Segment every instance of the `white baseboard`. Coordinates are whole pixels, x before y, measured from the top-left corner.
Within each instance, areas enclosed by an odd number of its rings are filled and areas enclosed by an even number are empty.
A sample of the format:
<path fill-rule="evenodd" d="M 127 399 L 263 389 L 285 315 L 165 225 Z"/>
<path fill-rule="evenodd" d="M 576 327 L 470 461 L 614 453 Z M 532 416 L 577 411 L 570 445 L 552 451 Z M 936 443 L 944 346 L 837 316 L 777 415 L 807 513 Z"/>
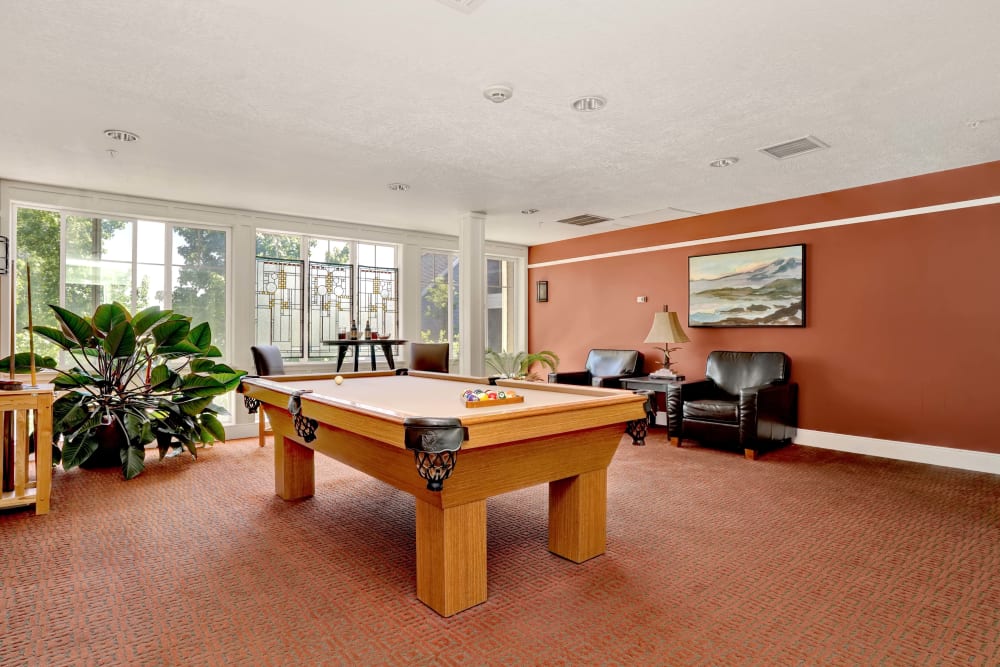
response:
<path fill-rule="evenodd" d="M 225 427 L 227 439 L 240 439 L 244 438 L 257 437 L 259 433 L 259 427 L 257 423 L 253 422 L 254 423 L 232 424 Z"/>
<path fill-rule="evenodd" d="M 1000 454 L 990 453 L 858 436 L 802 429 L 798 430 L 793 442 L 801 445 L 907 461 L 929 464 L 1000 475 Z"/>
<path fill-rule="evenodd" d="M 896 441 L 803 429 L 798 429 L 796 437 L 792 440 L 795 444 L 906 461 L 922 463 L 1000 475 L 1000 454 Z M 258 427 L 256 422 L 226 426 L 227 438 L 232 439 L 258 437 Z"/>

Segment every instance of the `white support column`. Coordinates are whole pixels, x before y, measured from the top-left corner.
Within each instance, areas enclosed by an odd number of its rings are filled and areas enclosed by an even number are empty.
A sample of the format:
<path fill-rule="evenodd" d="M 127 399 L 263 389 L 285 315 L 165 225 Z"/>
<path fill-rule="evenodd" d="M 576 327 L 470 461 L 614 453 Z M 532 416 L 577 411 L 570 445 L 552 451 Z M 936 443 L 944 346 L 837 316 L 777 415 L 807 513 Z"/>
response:
<path fill-rule="evenodd" d="M 486 271 L 485 248 L 485 232 L 486 214 L 479 212 L 471 212 L 461 217 L 459 229 L 460 295 L 460 373 L 468 375 L 484 375 L 485 333 L 485 277 Z"/>

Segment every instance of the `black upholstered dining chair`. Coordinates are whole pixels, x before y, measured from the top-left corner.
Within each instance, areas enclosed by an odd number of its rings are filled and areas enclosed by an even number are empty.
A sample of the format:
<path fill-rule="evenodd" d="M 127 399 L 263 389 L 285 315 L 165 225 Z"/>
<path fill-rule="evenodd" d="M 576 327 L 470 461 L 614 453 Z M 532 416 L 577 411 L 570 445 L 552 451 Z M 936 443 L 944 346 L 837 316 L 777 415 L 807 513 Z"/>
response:
<path fill-rule="evenodd" d="M 280 350 L 274 345 L 256 345 L 251 348 L 256 374 L 260 376 L 284 375 L 285 371 Z M 259 426 L 259 446 L 263 447 L 265 443 L 265 436 L 272 432 L 266 429 L 264 410 L 259 410 L 258 416 Z"/>
<path fill-rule="evenodd" d="M 449 373 L 449 365 L 450 347 L 449 343 L 410 343 L 410 356 L 408 368 L 414 370 Z"/>

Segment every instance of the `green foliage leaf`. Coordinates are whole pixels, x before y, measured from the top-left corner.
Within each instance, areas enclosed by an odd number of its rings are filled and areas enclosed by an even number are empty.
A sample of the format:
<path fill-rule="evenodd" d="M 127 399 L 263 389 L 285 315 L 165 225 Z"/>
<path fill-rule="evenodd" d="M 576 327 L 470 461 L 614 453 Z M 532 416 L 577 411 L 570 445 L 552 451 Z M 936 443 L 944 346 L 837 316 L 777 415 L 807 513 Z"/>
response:
<path fill-rule="evenodd" d="M 183 318 L 178 319 L 172 318 L 153 327 L 153 335 L 157 345 L 161 347 L 176 345 L 185 340 L 190 329 L 189 322 Z"/>
<path fill-rule="evenodd" d="M 95 310 L 92 321 L 94 326 L 97 330 L 106 334 L 119 324 L 130 320 L 131 316 L 126 307 L 120 303 L 116 302 L 108 304 L 102 304 Z"/>
<path fill-rule="evenodd" d="M 144 469 L 144 461 L 145 451 L 140 447 L 129 447 L 124 448 L 122 455 L 123 461 L 123 474 L 126 480 L 132 479 L 141 473 Z"/>
<path fill-rule="evenodd" d="M 211 372 L 216 368 L 217 364 L 209 359 L 194 359 L 191 363 L 191 372 Z"/>
<path fill-rule="evenodd" d="M 132 323 L 138 337 L 156 325 L 170 318 L 173 313 L 169 310 L 162 310 L 157 306 L 151 306 L 139 312 L 132 318 Z"/>
<path fill-rule="evenodd" d="M 211 346 L 211 330 L 210 326 L 206 321 L 194 327 L 189 333 L 187 338 L 191 343 L 197 347 L 199 351 L 206 349 Z"/>
<path fill-rule="evenodd" d="M 171 389 L 175 384 L 175 380 L 178 375 L 165 364 L 161 364 L 154 367 L 150 374 L 150 385 L 153 390 L 158 390 Z"/>
<path fill-rule="evenodd" d="M 15 368 L 15 372 L 25 373 L 30 371 L 32 354 L 29 352 L 20 352 L 15 354 L 14 360 Z M 46 357 L 36 354 L 34 356 L 36 369 L 41 369 L 43 368 L 52 369 L 56 368 L 57 364 L 56 360 L 51 357 Z M 10 356 L 0 359 L 0 370 L 8 370 L 10 365 Z M 213 362 L 208 362 L 214 364 Z"/>
<path fill-rule="evenodd" d="M 175 357 L 195 355 L 201 353 L 200 349 L 188 340 L 182 340 L 175 344 L 167 345 L 162 345 L 157 348 L 157 354 L 172 358 Z"/>
<path fill-rule="evenodd" d="M 53 380 L 53 383 L 56 388 L 63 389 L 72 389 L 96 384 L 98 379 L 80 372 L 69 371 L 64 374 L 57 375 Z"/>
<path fill-rule="evenodd" d="M 156 436 L 157 446 L 160 460 L 163 459 L 171 448 L 172 436 L 168 433 L 158 433 Z"/>
<path fill-rule="evenodd" d="M 184 378 L 179 389 L 189 396 L 215 396 L 225 392 L 226 388 L 225 384 L 210 377 L 195 375 L 190 375 Z"/>
<path fill-rule="evenodd" d="M 84 399 L 81 395 L 80 399 L 67 403 L 55 402 L 53 408 L 53 428 L 55 432 L 71 434 L 79 431 L 84 424 L 93 419 L 93 414 L 84 407 Z"/>
<path fill-rule="evenodd" d="M 206 397 L 177 402 L 175 405 L 178 405 L 183 413 L 187 415 L 194 416 L 202 412 L 213 401 L 213 396 L 206 396 Z"/>
<path fill-rule="evenodd" d="M 240 371 L 236 372 L 223 374 L 212 374 L 212 377 L 225 385 L 225 391 L 231 391 L 236 389 L 239 385 L 242 378 L 246 375 L 246 371 Z"/>
<path fill-rule="evenodd" d="M 57 319 L 63 327 L 63 332 L 72 340 L 84 347 L 88 347 L 95 334 L 94 328 L 90 321 L 76 314 L 69 310 L 56 305 L 49 305 L 54 312 Z"/>
<path fill-rule="evenodd" d="M 84 436 L 76 438 L 65 438 L 61 453 L 62 465 L 65 470 L 69 470 L 78 466 L 89 458 L 98 449 L 98 443 L 93 433 L 89 433 Z"/>
<path fill-rule="evenodd" d="M 33 332 L 51 341 L 64 350 L 71 350 L 80 347 L 79 344 L 67 337 L 62 330 L 57 328 L 39 325 L 31 327 Z"/>
<path fill-rule="evenodd" d="M 113 326 L 103 342 L 103 348 L 111 358 L 126 358 L 132 356 L 136 350 L 136 338 L 134 329 L 131 323 L 126 320 L 122 320 Z"/>
<path fill-rule="evenodd" d="M 211 435 L 213 440 L 220 441 L 225 441 L 226 437 L 225 430 L 220 421 L 213 415 L 209 413 L 201 415 L 201 421 L 202 425 Z"/>
<path fill-rule="evenodd" d="M 58 397 L 53 404 L 53 422 L 54 424 L 63 418 L 69 412 L 73 409 L 79 407 L 85 398 L 82 394 L 75 392 L 67 392 Z"/>

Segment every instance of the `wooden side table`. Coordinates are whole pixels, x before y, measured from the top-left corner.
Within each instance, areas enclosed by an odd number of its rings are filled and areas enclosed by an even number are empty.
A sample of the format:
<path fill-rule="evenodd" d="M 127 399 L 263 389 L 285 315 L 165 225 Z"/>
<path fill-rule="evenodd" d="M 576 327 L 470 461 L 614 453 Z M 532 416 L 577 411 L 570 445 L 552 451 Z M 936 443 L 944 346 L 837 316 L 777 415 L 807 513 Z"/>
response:
<path fill-rule="evenodd" d="M 621 383 L 623 388 L 631 390 L 638 390 L 642 389 L 655 391 L 656 397 L 656 405 L 657 411 L 655 424 L 659 426 L 668 426 L 668 417 L 666 407 L 666 396 L 667 388 L 670 383 L 677 382 L 684 380 L 685 376 L 679 375 L 672 378 L 645 376 L 622 378 Z"/>
<path fill-rule="evenodd" d="M 5 508 L 35 504 L 35 514 L 46 514 L 49 509 L 52 473 L 52 408 L 54 396 L 52 385 L 43 385 L 36 387 L 27 387 L 21 390 L 0 392 L 0 410 L 3 426 L 0 438 L 10 438 L 13 447 L 0 447 L 0 468 L 12 472 L 12 483 L 4 486 L 0 496 L 0 508 Z M 29 462 L 29 414 L 33 417 L 35 437 L 34 473 L 33 479 Z M 3 460 L 3 449 L 14 454 Z"/>

